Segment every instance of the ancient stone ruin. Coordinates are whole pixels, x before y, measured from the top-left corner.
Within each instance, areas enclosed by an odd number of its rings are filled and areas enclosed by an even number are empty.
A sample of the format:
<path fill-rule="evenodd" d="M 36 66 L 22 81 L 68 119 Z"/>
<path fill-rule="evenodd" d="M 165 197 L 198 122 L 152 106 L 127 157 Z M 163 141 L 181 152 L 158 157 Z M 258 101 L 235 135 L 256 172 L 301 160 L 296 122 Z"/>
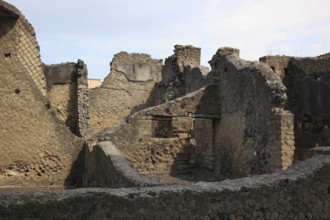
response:
<path fill-rule="evenodd" d="M 111 71 L 99 87 L 89 88 L 87 66 L 81 59 L 76 62 L 48 65 L 42 63 L 34 30 L 19 10 L 4 1 L 0 0 L 0 152 L 0 219 L 330 219 L 330 130 L 330 55 L 326 54 L 315 57 L 264 56 L 257 62 L 246 61 L 240 58 L 238 49 L 227 47 L 218 49 L 210 62 L 211 69 L 200 64 L 201 49 L 193 46 L 174 45 L 174 54 L 163 60 L 153 58 L 147 54 L 121 52 L 115 55 L 111 63 Z"/>

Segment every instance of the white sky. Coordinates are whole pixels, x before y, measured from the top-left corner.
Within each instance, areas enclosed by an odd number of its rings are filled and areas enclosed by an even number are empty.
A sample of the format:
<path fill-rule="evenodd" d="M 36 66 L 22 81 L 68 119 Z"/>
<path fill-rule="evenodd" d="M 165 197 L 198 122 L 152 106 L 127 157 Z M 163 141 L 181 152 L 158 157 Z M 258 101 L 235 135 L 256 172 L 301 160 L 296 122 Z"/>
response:
<path fill-rule="evenodd" d="M 242 59 L 257 60 L 260 56 L 268 55 L 314 56 L 325 53 L 330 52 L 330 0 L 182 0 L 96 0 L 92 1 L 64 0 L 6 0 L 21 11 L 35 28 L 39 44 L 41 48 L 41 59 L 47 64 L 53 64 L 65 62 L 75 62 L 80 58 L 88 65 L 89 77 L 103 79 L 110 71 L 109 64 L 115 54 L 121 51 L 144 53 L 150 54 L 153 58 L 164 59 L 172 54 L 175 44 L 190 44 L 202 48 L 202 64 L 206 65 L 218 48 L 225 46 L 240 48 Z"/>

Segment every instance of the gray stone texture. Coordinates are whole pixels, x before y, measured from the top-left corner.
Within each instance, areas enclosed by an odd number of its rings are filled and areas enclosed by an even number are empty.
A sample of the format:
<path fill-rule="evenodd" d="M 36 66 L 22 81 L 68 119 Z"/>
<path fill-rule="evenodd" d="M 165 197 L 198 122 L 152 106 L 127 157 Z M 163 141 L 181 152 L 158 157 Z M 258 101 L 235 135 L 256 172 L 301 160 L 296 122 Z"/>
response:
<path fill-rule="evenodd" d="M 265 62 L 273 68 L 275 73 L 282 77 L 283 82 L 287 89 L 288 101 L 285 108 L 294 114 L 294 128 L 296 147 L 295 160 L 304 160 L 311 156 L 309 150 L 311 148 L 319 146 L 325 146 L 330 144 L 329 134 L 330 118 L 329 112 L 330 106 L 330 98 L 329 93 L 330 89 L 329 82 L 330 71 L 329 58 L 328 53 L 315 58 L 300 58 L 284 56 L 268 56 L 260 58 L 261 62 Z"/>
<path fill-rule="evenodd" d="M 329 194 L 330 172 L 330 156 L 320 156 L 298 164 L 286 171 L 270 174 L 233 180 L 228 180 L 218 183 L 208 183 L 202 182 L 189 186 L 164 186 L 123 189 L 83 189 L 63 191 L 28 193 L 0 193 L 0 216 L 5 219 L 95 219 L 99 220 L 104 219 L 298 219 L 330 219 L 330 199 Z"/>
<path fill-rule="evenodd" d="M 162 69 L 162 81 L 158 83 L 152 99 L 154 101 L 154 105 L 161 104 L 175 99 L 183 96 L 189 93 L 197 90 L 208 84 L 211 80 L 207 80 L 206 76 L 209 71 L 208 67 L 201 66 L 200 63 L 201 49 L 190 45 L 185 46 L 181 45 L 175 45 L 174 54 L 167 58 L 164 65 Z"/>
<path fill-rule="evenodd" d="M 220 104 L 221 105 L 219 114 L 221 118 L 213 127 L 215 135 L 214 145 L 215 161 L 214 168 L 217 173 L 230 173 L 234 176 L 244 176 L 254 174 L 273 172 L 273 169 L 282 169 L 286 167 L 280 162 L 275 161 L 283 159 L 275 156 L 275 152 L 280 151 L 285 143 L 280 142 L 276 143 L 273 140 L 277 132 L 282 129 L 279 127 L 269 126 L 269 123 L 275 115 L 280 115 L 284 114 L 283 110 L 286 100 L 286 89 L 280 80 L 267 65 L 257 62 L 250 62 L 242 60 L 238 56 L 239 50 L 231 48 L 220 48 L 213 57 L 210 62 L 212 70 L 209 74 L 215 82 L 219 84 Z M 293 154 L 293 150 L 288 156 L 290 158 Z"/>
<path fill-rule="evenodd" d="M 86 156 L 87 160 L 85 161 L 86 165 L 84 181 L 83 186 L 93 187 L 124 188 L 130 187 L 159 185 L 158 182 L 141 176 L 136 170 L 132 168 L 130 162 L 126 160 L 123 154 L 118 150 L 114 144 L 108 141 L 103 142 L 99 142 L 95 147 L 94 145 L 91 153 L 87 147 L 86 150 Z"/>
<path fill-rule="evenodd" d="M 16 8 L 0 0 L 0 94 L 0 141 L 0 186 L 18 186 L 83 185 L 87 187 L 109 187 L 118 189 L 81 189 L 69 191 L 10 193 L 0 193 L 0 219 L 212 219 L 329 219 L 330 166 L 329 149 L 321 145 L 329 145 L 328 95 L 329 61 L 327 53 L 316 58 L 268 57 L 261 58 L 261 62 L 248 62 L 239 58 L 239 50 L 227 47 L 219 49 L 210 62 L 212 69 L 208 74 L 208 69 L 200 65 L 200 47 L 176 45 L 173 53 L 162 66 L 162 61 L 153 59 L 148 54 L 130 54 L 123 52 L 117 53 L 111 63 L 111 72 L 100 87 L 89 90 L 87 84 L 87 67 L 83 61 L 42 67 L 38 46 L 33 28 Z M 207 169 L 219 176 L 226 175 L 232 178 L 243 178 L 211 183 L 200 182 L 186 186 L 170 185 L 165 186 L 147 177 L 156 174 L 174 175 L 196 166 Z M 298 151 L 315 147 L 310 151 L 314 154 L 322 154 L 292 167 L 295 144 Z"/>

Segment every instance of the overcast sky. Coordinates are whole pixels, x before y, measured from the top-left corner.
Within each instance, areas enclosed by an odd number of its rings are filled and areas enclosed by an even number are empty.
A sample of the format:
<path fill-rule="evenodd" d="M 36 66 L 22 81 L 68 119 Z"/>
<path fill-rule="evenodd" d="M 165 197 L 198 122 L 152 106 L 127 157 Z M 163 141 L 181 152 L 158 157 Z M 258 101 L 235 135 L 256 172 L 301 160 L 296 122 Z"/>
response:
<path fill-rule="evenodd" d="M 92 1 L 70 0 L 6 0 L 21 11 L 35 28 L 37 35 L 37 39 L 41 48 L 41 57 L 43 62 L 47 64 L 53 64 L 65 62 L 75 62 L 80 58 L 88 65 L 89 77 L 103 79 L 110 71 L 109 64 L 115 54 L 121 51 L 144 53 L 150 54 L 153 58 L 164 59 L 172 54 L 175 44 L 190 44 L 202 48 L 202 64 L 206 65 L 218 48 L 225 46 L 240 48 L 242 59 L 257 60 L 260 56 L 268 55 L 314 56 L 325 53 L 330 52 L 330 0 L 324 0 L 165 0 L 96 0 Z"/>

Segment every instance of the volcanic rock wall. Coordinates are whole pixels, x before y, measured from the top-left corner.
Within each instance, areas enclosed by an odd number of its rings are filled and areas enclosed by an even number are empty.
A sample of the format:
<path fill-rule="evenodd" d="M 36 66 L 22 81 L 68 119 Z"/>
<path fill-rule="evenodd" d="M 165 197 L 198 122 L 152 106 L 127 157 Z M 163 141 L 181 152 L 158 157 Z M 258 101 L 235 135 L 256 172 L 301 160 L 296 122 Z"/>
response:
<path fill-rule="evenodd" d="M 189 134 L 192 128 L 192 117 L 189 113 L 196 112 L 199 104 L 204 92 L 204 88 L 183 97 L 155 107 L 151 107 L 138 112 L 132 115 L 124 122 L 119 126 L 113 129 L 106 129 L 99 137 L 99 141 L 111 141 L 125 156 L 131 163 L 133 168 L 142 173 L 167 173 L 179 171 L 183 163 L 180 164 L 178 161 L 185 162 L 189 165 L 189 158 L 183 159 L 185 151 L 190 154 Z M 87 179 L 93 179 L 95 168 L 98 162 L 93 160 L 93 151 L 97 152 L 98 146 L 90 146 L 89 152 L 86 153 L 86 167 L 85 174 L 86 182 L 94 182 Z"/>
<path fill-rule="evenodd" d="M 42 70 L 38 46 L 32 26 L 27 22 L 22 14 L 12 6 L 0 0 L 0 52 L 0 91 L 1 95 L 0 100 L 0 119 L 1 123 L 0 128 L 0 151 L 0 185 L 28 185 L 32 186 L 41 185 L 45 186 L 50 185 L 68 185 L 77 183 L 80 184 L 81 178 L 81 170 L 82 166 L 77 163 L 73 165 L 77 158 L 83 146 L 84 141 L 73 135 L 59 118 L 56 110 L 51 106 L 49 101 L 46 96 L 46 78 Z"/>
<path fill-rule="evenodd" d="M 330 185 L 330 159 L 328 155 L 311 159 L 303 163 L 298 164 L 284 172 L 232 180 L 228 180 L 217 183 L 208 183 L 202 182 L 189 186 L 176 186 L 178 185 L 124 189 L 84 189 L 54 192 L 22 193 L 12 193 L 0 194 L 0 215 L 4 219 L 93 219 L 97 220 L 108 219 L 292 219 L 296 220 L 307 219 L 330 219 L 330 213 Z"/>
<path fill-rule="evenodd" d="M 148 54 L 130 54 L 123 52 L 116 54 L 111 63 L 111 72 L 105 79 L 101 86 L 90 90 L 89 92 L 91 123 L 91 127 L 93 131 L 101 131 L 105 128 L 110 127 L 114 127 L 120 124 L 125 117 L 137 111 L 150 106 L 149 96 L 154 88 L 155 84 L 161 80 L 161 73 L 162 61 L 153 59 Z"/>
<path fill-rule="evenodd" d="M 110 140 L 124 153 L 127 159 L 131 161 L 133 167 L 142 173 L 158 172 L 173 173 L 181 168 L 176 166 L 181 163 L 188 165 L 193 164 L 213 170 L 218 174 L 229 174 L 234 177 L 273 172 L 277 170 L 287 169 L 293 162 L 294 141 L 293 134 L 293 115 L 283 110 L 286 99 L 285 88 L 279 79 L 267 65 L 263 64 L 244 61 L 238 57 L 238 50 L 230 48 L 220 48 L 211 61 L 212 70 L 208 76 L 208 80 L 212 79 L 213 83 L 197 91 L 157 106 L 145 109 L 132 115 L 116 129 L 108 129 L 100 136 L 99 141 Z M 181 159 L 185 155 L 186 159 Z"/>
<path fill-rule="evenodd" d="M 3 1 L 0 1 L 0 32 L 1 40 L 0 38 L 1 57 L 4 58 L 11 59 L 13 58 L 22 64 L 30 77 L 36 85 L 38 89 L 42 94 L 44 96 L 46 96 L 46 80 L 42 70 L 42 68 L 39 51 L 39 46 L 36 40 L 34 29 L 31 25 L 18 10 L 14 7 Z"/>
<path fill-rule="evenodd" d="M 201 49 L 190 45 L 185 46 L 181 45 L 174 45 L 174 54 L 167 58 L 164 65 L 162 69 L 162 81 L 158 83 L 156 89 L 152 95 L 154 101 L 153 105 L 161 104 L 175 99 L 183 96 L 191 92 L 193 92 L 201 88 L 211 82 L 211 80 L 207 80 L 206 76 L 209 71 L 208 68 L 200 65 Z"/>
<path fill-rule="evenodd" d="M 238 57 L 238 50 L 230 48 L 220 48 L 210 62 L 212 69 L 210 74 L 219 79 L 221 106 L 219 123 L 215 125 L 215 171 L 220 173 L 224 172 L 228 172 L 236 176 L 243 176 L 253 174 L 272 172 L 278 169 L 285 169 L 292 164 L 294 146 L 292 143 L 288 144 L 283 141 L 291 138 L 293 134 L 285 130 L 293 129 L 293 126 L 286 127 L 281 123 L 282 117 L 291 118 L 292 114 L 283 111 L 286 100 L 285 88 L 281 81 L 266 64 L 255 62 L 248 62 L 243 60 Z M 283 162 L 283 157 L 286 157 L 292 163 Z M 288 137 L 281 137 L 277 134 L 283 135 Z M 274 121 L 276 115 L 280 116 Z"/>
<path fill-rule="evenodd" d="M 330 110 L 330 98 L 329 94 L 330 90 L 330 60 L 327 54 L 315 58 L 297 58 L 291 57 L 269 56 L 260 58 L 260 60 L 274 67 L 276 74 L 280 72 L 283 80 L 283 82 L 287 89 L 288 101 L 286 105 L 286 109 L 290 110 L 294 115 L 295 126 L 294 127 L 296 146 L 296 160 L 303 160 L 311 156 L 308 149 L 318 146 L 326 146 L 330 144 L 329 134 L 330 118 L 329 112 Z"/>

